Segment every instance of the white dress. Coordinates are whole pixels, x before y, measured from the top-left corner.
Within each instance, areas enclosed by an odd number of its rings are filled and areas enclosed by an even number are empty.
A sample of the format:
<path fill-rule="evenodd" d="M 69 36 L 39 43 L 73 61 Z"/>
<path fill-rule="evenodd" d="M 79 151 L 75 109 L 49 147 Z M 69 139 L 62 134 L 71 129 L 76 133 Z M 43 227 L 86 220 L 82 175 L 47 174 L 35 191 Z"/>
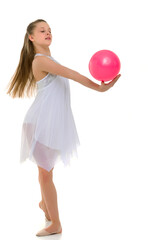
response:
<path fill-rule="evenodd" d="M 60 159 L 63 162 L 65 166 L 69 165 L 72 157 L 73 156 L 77 157 L 77 147 L 79 144 L 79 140 L 70 104 L 70 93 L 69 80 L 65 78 L 58 75 L 53 75 L 48 73 L 44 78 L 37 82 L 37 93 L 35 98 L 32 104 L 26 114 L 22 126 L 22 128 L 20 158 L 21 163 L 28 159 L 32 160 L 35 163 L 49 172 L 55 165 Z M 41 54 L 37 54 L 34 56 L 45 56 L 45 55 Z M 51 57 L 47 56 L 51 59 L 56 62 L 58 62 Z"/>

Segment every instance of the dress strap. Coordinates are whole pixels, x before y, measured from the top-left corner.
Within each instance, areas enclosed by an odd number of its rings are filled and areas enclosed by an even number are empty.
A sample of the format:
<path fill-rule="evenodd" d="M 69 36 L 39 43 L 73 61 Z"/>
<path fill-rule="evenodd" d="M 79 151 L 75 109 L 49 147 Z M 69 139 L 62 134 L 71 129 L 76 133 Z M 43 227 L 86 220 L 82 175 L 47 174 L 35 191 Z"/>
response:
<path fill-rule="evenodd" d="M 34 57 L 37 56 L 42 56 L 51 57 L 51 56 L 39 53 L 37 53 L 37 55 L 36 53 Z"/>
<path fill-rule="evenodd" d="M 38 53 L 34 55 L 34 57 L 39 56 L 45 56 L 49 58 L 57 63 L 60 63 L 57 61 L 51 56 L 39 53 Z"/>

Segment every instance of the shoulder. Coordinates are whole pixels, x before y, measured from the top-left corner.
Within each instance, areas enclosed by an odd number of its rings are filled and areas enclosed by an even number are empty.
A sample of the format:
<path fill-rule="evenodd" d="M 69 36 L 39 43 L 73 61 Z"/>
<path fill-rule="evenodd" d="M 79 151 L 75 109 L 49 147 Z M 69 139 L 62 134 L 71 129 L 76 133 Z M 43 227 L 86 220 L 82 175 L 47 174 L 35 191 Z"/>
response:
<path fill-rule="evenodd" d="M 49 71 L 47 71 L 44 67 L 44 66 L 49 64 L 47 63 L 51 61 L 51 60 L 45 56 L 37 56 L 33 59 L 32 64 L 32 68 L 33 74 L 35 78 L 37 81 L 41 79 L 46 76 L 46 73 L 47 75 Z"/>
<path fill-rule="evenodd" d="M 51 61 L 52 60 L 45 56 L 37 56 L 33 59 L 32 66 L 36 67 L 37 66 L 41 66 L 39 65 L 43 64 L 47 63 Z"/>
<path fill-rule="evenodd" d="M 45 70 L 49 71 L 49 69 L 51 69 L 59 67 L 61 65 L 58 62 L 53 59 L 46 56 L 36 56 L 33 60 L 32 64 L 32 68 L 38 68 L 42 70 L 43 71 L 47 71 Z"/>
<path fill-rule="evenodd" d="M 49 72 L 48 70 L 48 66 L 52 65 L 53 68 L 54 64 L 54 61 L 46 56 L 37 56 L 33 59 L 32 64 L 32 68 L 34 72 L 37 71 L 42 71 Z"/>

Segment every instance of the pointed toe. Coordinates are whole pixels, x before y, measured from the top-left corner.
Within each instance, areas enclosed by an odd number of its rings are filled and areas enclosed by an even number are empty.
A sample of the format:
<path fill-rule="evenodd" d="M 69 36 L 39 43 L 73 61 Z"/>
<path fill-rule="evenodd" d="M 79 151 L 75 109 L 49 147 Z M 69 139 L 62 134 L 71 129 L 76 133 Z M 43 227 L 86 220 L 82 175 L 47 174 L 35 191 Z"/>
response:
<path fill-rule="evenodd" d="M 44 229 L 43 229 L 37 233 L 36 236 L 47 236 L 51 234 L 51 233 L 48 232 Z"/>
<path fill-rule="evenodd" d="M 40 237 L 41 236 L 46 236 L 56 234 L 62 233 L 62 229 L 58 232 L 53 232 L 51 233 L 47 231 L 44 229 L 43 229 L 37 233 L 36 236 Z"/>

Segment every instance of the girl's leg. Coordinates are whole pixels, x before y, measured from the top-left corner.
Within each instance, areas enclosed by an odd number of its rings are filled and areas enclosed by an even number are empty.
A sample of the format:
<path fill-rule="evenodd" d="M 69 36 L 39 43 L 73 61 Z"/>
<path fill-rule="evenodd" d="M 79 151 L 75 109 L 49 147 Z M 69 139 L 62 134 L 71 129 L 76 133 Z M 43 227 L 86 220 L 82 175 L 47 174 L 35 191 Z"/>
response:
<path fill-rule="evenodd" d="M 47 210 L 49 215 L 52 222 L 50 226 L 48 228 L 44 229 L 49 232 L 53 232 L 53 231 L 57 232 L 61 232 L 61 224 L 59 218 L 58 206 L 57 199 L 57 194 L 56 189 L 53 182 L 52 177 L 52 171 L 53 169 L 49 172 L 42 168 L 38 167 L 39 171 L 39 179 L 41 190 L 42 196 L 43 196 L 46 207 Z"/>
<path fill-rule="evenodd" d="M 50 221 L 51 221 L 47 208 L 45 202 L 43 194 L 41 189 L 40 187 L 42 200 L 39 202 L 39 207 L 44 211 L 45 215 L 46 218 Z M 39 184 L 40 182 L 40 176 L 39 178 Z M 53 171 L 53 168 L 52 169 Z"/>
<path fill-rule="evenodd" d="M 41 191 L 42 199 L 39 203 L 39 207 L 44 211 L 45 215 L 45 216 L 49 222 L 50 221 L 51 221 L 48 211 L 46 207 L 45 201 L 43 195 Z"/>

